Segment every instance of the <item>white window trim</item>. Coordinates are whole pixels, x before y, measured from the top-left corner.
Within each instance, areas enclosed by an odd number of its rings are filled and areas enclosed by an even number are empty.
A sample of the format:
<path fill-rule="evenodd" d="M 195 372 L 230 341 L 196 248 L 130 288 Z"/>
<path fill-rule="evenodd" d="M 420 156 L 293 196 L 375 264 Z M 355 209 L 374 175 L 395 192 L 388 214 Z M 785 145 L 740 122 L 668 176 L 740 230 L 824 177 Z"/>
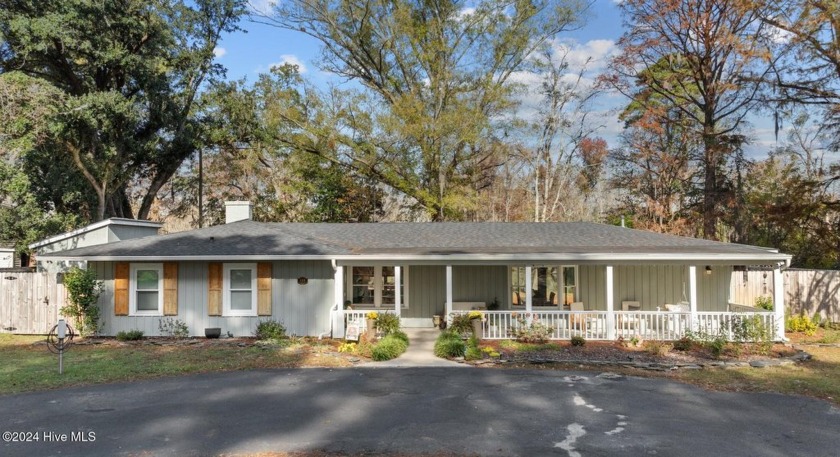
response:
<path fill-rule="evenodd" d="M 541 264 L 539 265 L 532 265 L 532 268 L 549 268 L 556 267 L 558 272 L 556 280 L 558 285 L 558 304 L 549 306 L 540 306 L 534 305 L 531 309 L 540 310 L 553 310 L 562 309 L 563 305 L 561 298 L 565 296 L 565 278 L 563 274 L 563 268 L 574 268 L 575 280 L 575 300 L 579 302 L 580 298 L 579 265 L 567 265 Z M 507 272 L 507 283 L 508 297 L 507 297 L 509 309 L 513 309 L 518 310 L 527 308 L 525 305 L 513 305 L 512 300 L 513 291 L 512 268 L 525 268 L 525 265 L 508 265 Z"/>
<path fill-rule="evenodd" d="M 257 263 L 225 263 L 223 266 L 223 316 L 238 316 L 253 317 L 257 316 L 257 298 L 258 294 L 257 287 Z M 231 298 L 230 275 L 230 270 L 240 270 L 244 269 L 251 269 L 251 310 L 235 310 L 231 309 Z"/>
<path fill-rule="evenodd" d="M 163 297 L 164 293 L 163 286 L 163 263 L 130 263 L 129 293 L 129 316 L 163 316 Z M 157 270 L 158 274 L 158 310 L 137 310 L 137 283 L 136 274 L 138 270 Z"/>
<path fill-rule="evenodd" d="M 353 309 L 394 309 L 394 304 L 382 304 L 382 293 L 384 290 L 384 281 L 382 273 L 383 265 L 376 265 L 355 264 L 345 266 L 345 294 L 352 302 L 353 295 L 353 289 L 352 276 L 354 267 L 374 267 L 374 304 L 362 304 L 352 303 Z M 401 309 L 409 309 L 409 267 L 401 265 L 384 265 L 385 266 L 397 266 L 401 267 L 401 276 L 402 284 L 401 291 L 403 298 L 401 305 Z"/>

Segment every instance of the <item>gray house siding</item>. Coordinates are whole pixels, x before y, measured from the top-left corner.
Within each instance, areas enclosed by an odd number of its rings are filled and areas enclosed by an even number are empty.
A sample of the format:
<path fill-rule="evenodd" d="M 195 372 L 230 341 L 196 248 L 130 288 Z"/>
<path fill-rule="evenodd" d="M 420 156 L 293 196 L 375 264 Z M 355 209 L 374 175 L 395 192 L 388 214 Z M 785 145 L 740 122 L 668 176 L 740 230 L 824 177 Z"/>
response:
<path fill-rule="evenodd" d="M 446 280 L 445 267 L 436 265 L 409 266 L 409 308 L 401 311 L 402 316 L 408 318 L 424 318 L 443 313 L 446 299 Z M 453 273 L 453 281 L 455 276 Z"/>
<path fill-rule="evenodd" d="M 330 331 L 330 310 L 333 305 L 333 271 L 329 261 L 273 261 L 272 276 L 272 316 L 248 317 L 230 317 L 208 316 L 207 309 L 208 286 L 207 281 L 207 262 L 180 262 L 178 272 L 178 316 L 114 316 L 113 290 L 114 264 L 110 262 L 92 262 L 98 277 L 104 281 L 104 291 L 99 300 L 99 304 L 104 320 L 103 335 L 115 335 L 118 331 L 141 330 L 148 336 L 159 335 L 158 321 L 164 317 L 176 318 L 187 323 L 191 336 L 203 336 L 205 327 L 220 327 L 223 333 L 230 332 L 236 336 L 251 336 L 260 320 L 273 319 L 283 322 L 289 334 L 315 336 Z M 298 277 L 307 277 L 307 285 L 298 285 Z"/>
<path fill-rule="evenodd" d="M 153 227 L 129 226 L 113 224 L 108 226 L 107 242 L 112 242 L 140 238 L 151 236 L 155 236 L 158 234 L 159 228 Z"/>
<path fill-rule="evenodd" d="M 497 298 L 501 306 L 505 306 L 505 298 L 507 294 L 507 266 L 453 266 L 452 271 L 453 286 L 452 284 L 453 302 L 484 302 L 488 304 Z M 402 316 L 408 318 L 425 318 L 444 313 L 446 297 L 446 271 L 443 265 L 409 266 L 409 308 L 402 311 Z"/>

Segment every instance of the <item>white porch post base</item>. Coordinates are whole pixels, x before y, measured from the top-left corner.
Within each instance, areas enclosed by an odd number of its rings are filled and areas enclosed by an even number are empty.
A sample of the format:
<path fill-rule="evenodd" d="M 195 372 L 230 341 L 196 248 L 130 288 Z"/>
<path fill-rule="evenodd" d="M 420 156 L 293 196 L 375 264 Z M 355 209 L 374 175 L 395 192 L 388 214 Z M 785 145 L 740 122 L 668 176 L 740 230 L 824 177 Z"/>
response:
<path fill-rule="evenodd" d="M 451 318 L 453 297 L 452 290 L 452 266 L 447 264 L 446 269 L 446 293 L 445 314 L 444 318 L 449 323 Z"/>
<path fill-rule="evenodd" d="M 607 340 L 614 340 L 616 337 L 616 330 L 615 325 L 616 323 L 614 311 L 614 303 L 613 290 L 614 286 L 613 279 L 613 265 L 606 265 L 606 308 L 607 314 L 606 318 L 607 334 Z"/>
<path fill-rule="evenodd" d="M 699 323 L 698 320 L 697 291 L 697 269 L 695 265 L 691 265 L 689 268 L 689 293 L 690 317 L 689 328 L 697 332 Z"/>
<path fill-rule="evenodd" d="M 783 277 L 781 269 L 781 265 L 775 265 L 773 272 L 773 296 L 775 328 L 775 336 L 777 341 L 785 341 L 785 305 L 784 301 L 785 295 Z"/>
<path fill-rule="evenodd" d="M 528 319 L 530 323 L 530 314 L 532 311 L 533 300 L 532 299 L 532 266 L 529 265 L 525 267 L 525 285 L 526 283 L 525 292 L 525 311 L 529 314 Z"/>
<path fill-rule="evenodd" d="M 401 315 L 401 306 L 402 308 L 401 299 L 401 266 L 395 266 L 394 269 L 395 291 L 395 315 L 399 318 Z"/>
<path fill-rule="evenodd" d="M 344 266 L 336 266 L 334 273 L 334 300 L 335 304 L 332 313 L 332 328 L 333 338 L 344 338 L 345 334 L 344 303 L 344 296 L 343 292 L 344 286 Z"/>

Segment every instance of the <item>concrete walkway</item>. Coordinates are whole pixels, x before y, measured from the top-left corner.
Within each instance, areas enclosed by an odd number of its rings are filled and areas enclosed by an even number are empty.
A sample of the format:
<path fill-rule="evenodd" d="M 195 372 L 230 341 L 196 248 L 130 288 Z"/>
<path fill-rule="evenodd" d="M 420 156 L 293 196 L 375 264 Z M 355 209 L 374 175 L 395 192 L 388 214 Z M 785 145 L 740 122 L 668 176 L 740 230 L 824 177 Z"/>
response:
<path fill-rule="evenodd" d="M 433 352 L 434 344 L 440 332 L 439 330 L 432 328 L 406 328 L 402 330 L 409 336 L 409 346 L 406 352 L 399 357 L 388 361 L 380 362 L 371 362 L 357 365 L 360 367 L 403 367 L 407 368 L 422 367 L 467 367 L 468 365 L 459 363 L 436 357 Z"/>

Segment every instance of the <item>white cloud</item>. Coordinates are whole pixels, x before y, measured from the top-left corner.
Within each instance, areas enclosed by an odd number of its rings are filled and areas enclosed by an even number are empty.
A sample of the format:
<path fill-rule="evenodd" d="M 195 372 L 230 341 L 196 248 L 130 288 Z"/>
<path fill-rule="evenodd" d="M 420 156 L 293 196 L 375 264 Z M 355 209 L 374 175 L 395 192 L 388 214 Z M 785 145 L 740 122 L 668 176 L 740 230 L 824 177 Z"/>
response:
<path fill-rule="evenodd" d="M 582 44 L 574 40 L 556 40 L 551 44 L 557 61 L 565 57 L 565 59 L 569 66 L 569 71 L 577 73 L 585 66 L 587 72 L 600 70 L 604 68 L 611 57 L 617 54 L 618 50 L 615 41 L 606 39 L 595 39 Z"/>
<path fill-rule="evenodd" d="M 776 44 L 786 44 L 790 41 L 793 36 L 793 33 L 771 25 L 769 33 L 771 41 Z"/>
<path fill-rule="evenodd" d="M 307 72 L 307 68 L 301 60 L 296 56 L 292 54 L 284 54 L 280 56 L 280 61 L 269 65 L 269 69 L 281 66 L 285 64 L 296 65 L 298 69 L 299 74 L 303 74 Z"/>
<path fill-rule="evenodd" d="M 248 3 L 251 9 L 255 12 L 259 14 L 266 15 L 272 14 L 274 9 L 277 4 L 277 0 L 249 0 Z"/>
<path fill-rule="evenodd" d="M 225 48 L 221 47 L 215 47 L 213 51 L 214 55 L 216 58 L 220 58 L 224 56 L 227 52 Z"/>

